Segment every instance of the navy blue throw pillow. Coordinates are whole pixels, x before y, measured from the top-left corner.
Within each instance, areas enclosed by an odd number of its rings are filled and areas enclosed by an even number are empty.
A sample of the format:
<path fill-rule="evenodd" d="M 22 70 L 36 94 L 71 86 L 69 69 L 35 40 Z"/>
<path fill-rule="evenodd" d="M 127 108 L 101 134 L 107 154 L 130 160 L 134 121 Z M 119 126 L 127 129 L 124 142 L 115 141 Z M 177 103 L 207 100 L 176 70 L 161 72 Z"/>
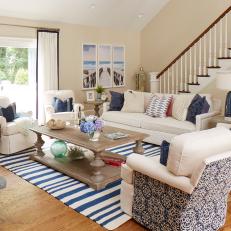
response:
<path fill-rule="evenodd" d="M 201 114 L 203 113 L 207 113 L 210 107 L 207 101 L 205 96 L 203 97 L 197 94 L 193 99 L 190 105 L 189 104 L 186 120 L 191 122 L 195 124 L 196 124 L 196 116 Z"/>
<path fill-rule="evenodd" d="M 54 107 L 55 113 L 62 112 L 69 112 L 73 111 L 73 99 L 72 97 L 67 99 L 63 101 L 56 97 L 54 97 L 53 100 L 52 106 Z"/>
<path fill-rule="evenodd" d="M 160 147 L 161 151 L 160 156 L 160 163 L 165 166 L 167 165 L 168 156 L 170 143 L 164 140 L 161 145 Z"/>
<path fill-rule="evenodd" d="M 15 118 L 16 120 L 17 115 L 16 117 L 16 103 L 14 103 L 10 104 L 7 108 L 0 107 L 0 116 L 6 117 L 5 118 L 7 122 L 12 122 Z"/>
<path fill-rule="evenodd" d="M 111 100 L 109 108 L 109 111 L 121 111 L 122 108 L 124 103 L 124 94 L 122 93 L 111 91 L 110 92 L 111 96 Z"/>

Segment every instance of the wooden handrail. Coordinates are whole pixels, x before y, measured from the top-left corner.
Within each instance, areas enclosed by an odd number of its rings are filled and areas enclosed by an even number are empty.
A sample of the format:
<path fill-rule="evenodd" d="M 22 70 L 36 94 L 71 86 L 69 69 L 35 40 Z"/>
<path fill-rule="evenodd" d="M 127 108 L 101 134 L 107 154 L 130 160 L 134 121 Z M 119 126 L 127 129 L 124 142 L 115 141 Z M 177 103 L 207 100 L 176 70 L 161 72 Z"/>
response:
<path fill-rule="evenodd" d="M 224 18 L 225 15 L 231 11 L 231 6 L 227 8 L 213 23 L 198 36 L 192 43 L 177 56 L 173 61 L 160 72 L 157 76 L 157 78 L 161 78 L 159 77 L 166 71 L 179 59 L 192 47 L 193 47 L 195 43 L 196 43 L 212 28 L 223 18 Z"/>

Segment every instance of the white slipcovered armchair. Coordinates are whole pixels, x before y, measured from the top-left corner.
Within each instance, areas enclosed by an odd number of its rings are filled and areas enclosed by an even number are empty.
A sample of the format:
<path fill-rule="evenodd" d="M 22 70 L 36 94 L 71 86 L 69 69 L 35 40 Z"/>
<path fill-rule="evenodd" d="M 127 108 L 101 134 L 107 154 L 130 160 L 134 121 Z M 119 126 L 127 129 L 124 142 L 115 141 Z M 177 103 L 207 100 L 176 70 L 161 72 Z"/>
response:
<path fill-rule="evenodd" d="M 66 121 L 71 121 L 78 117 L 79 108 L 81 111 L 81 116 L 83 116 L 83 111 L 84 107 L 82 104 L 76 103 L 75 104 L 75 99 L 74 92 L 71 90 L 50 90 L 45 92 L 44 102 L 44 106 L 45 112 L 46 122 L 50 120 L 51 119 L 60 119 Z M 67 99 L 72 97 L 73 99 L 73 111 L 71 112 L 61 112 L 55 113 L 54 107 L 52 106 L 53 98 L 56 97 L 63 101 Z"/>
<path fill-rule="evenodd" d="M 227 201 L 231 186 L 231 131 L 222 127 L 212 129 L 180 135 L 172 139 L 169 151 L 167 166 L 160 164 L 160 157 L 156 156 L 151 158 L 136 154 L 130 155 L 121 170 L 122 179 L 121 192 L 121 207 L 123 211 L 132 216 L 135 220 L 151 230 L 163 230 L 168 231 L 177 230 L 181 231 L 202 230 L 210 231 L 219 229 L 224 225 L 227 211 Z"/>
<path fill-rule="evenodd" d="M 5 118 L 2 116 L 0 116 L 1 135 L 0 138 L 0 153 L 3 154 L 13 154 L 23 150 L 31 147 L 34 146 L 36 140 L 36 136 L 33 132 L 29 131 L 29 128 L 32 124 L 32 118 L 28 115 L 31 113 L 21 113 L 27 116 L 19 118 L 11 122 L 7 122 Z M 6 108 L 10 104 L 10 100 L 6 97 L 1 96 L 0 99 L 0 107 L 2 107 Z"/>

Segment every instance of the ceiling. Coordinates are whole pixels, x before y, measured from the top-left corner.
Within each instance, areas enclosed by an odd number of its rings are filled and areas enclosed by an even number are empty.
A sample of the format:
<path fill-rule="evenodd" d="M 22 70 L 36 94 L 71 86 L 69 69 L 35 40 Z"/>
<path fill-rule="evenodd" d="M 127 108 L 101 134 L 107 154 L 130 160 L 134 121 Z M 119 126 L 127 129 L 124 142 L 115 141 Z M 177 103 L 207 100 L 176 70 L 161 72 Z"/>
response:
<path fill-rule="evenodd" d="M 61 22 L 94 26 L 101 27 L 110 27 L 120 29 L 141 30 L 165 5 L 170 0 L 0 0 L 0 16 L 4 16 L 13 17 L 36 20 L 56 22 Z"/>

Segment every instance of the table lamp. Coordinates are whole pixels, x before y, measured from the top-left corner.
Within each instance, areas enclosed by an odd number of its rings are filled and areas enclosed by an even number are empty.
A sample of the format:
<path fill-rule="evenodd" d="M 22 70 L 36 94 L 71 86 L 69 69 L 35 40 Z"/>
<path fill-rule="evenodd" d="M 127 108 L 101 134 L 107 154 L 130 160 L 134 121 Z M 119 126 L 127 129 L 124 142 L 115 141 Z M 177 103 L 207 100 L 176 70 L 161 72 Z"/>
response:
<path fill-rule="evenodd" d="M 224 115 L 226 120 L 227 120 L 231 121 L 231 71 L 222 71 L 217 73 L 216 82 L 216 87 L 220 89 L 228 91 L 227 96 L 226 94 L 225 109 L 225 113 Z"/>

